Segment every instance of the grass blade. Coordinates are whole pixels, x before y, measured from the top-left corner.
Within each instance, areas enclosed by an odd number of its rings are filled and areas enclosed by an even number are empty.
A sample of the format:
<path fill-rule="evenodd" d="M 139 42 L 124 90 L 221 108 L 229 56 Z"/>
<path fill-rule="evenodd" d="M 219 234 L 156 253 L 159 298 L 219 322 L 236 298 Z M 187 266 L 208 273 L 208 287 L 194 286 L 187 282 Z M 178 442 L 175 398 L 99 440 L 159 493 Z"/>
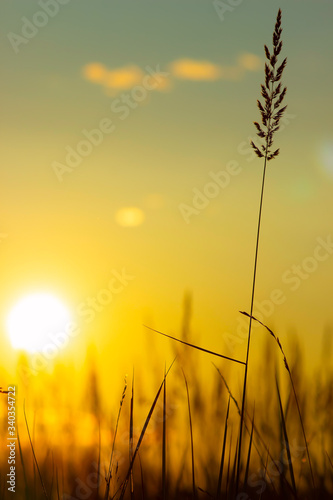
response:
<path fill-rule="evenodd" d="M 227 435 L 228 421 L 230 405 L 230 396 L 229 394 L 227 410 L 225 420 L 224 435 L 223 439 L 222 452 L 220 465 L 218 482 L 216 498 L 220 500 L 222 492 L 221 490 L 222 484 L 222 480 L 224 464 L 225 455 L 226 443 Z"/>
<path fill-rule="evenodd" d="M 192 420 L 191 414 L 190 401 L 188 385 L 186 377 L 184 371 L 183 373 L 187 395 L 188 408 L 189 416 L 190 434 L 191 444 L 191 452 L 192 474 L 192 488 L 193 498 L 196 499 L 197 497 L 197 493 L 195 479 L 194 457 L 193 435 Z"/>
<path fill-rule="evenodd" d="M 306 449 L 307 456 L 309 464 L 310 471 L 312 482 L 314 492 L 316 488 L 315 483 L 313 471 L 312 464 L 309 452 L 305 429 L 302 416 L 298 399 L 293 379 L 291 371 L 283 348 L 281 343 L 279 339 L 270 328 L 253 316 L 251 316 L 253 320 L 261 324 L 270 334 L 276 341 L 283 356 L 285 367 L 289 375 L 290 380 L 299 416 L 302 432 Z M 250 316 L 248 313 L 240 311 L 244 316 Z"/>
<path fill-rule="evenodd" d="M 31 447 L 35 464 L 38 472 L 43 491 L 43 493 L 46 499 L 48 499 L 48 498 L 40 470 L 38 463 L 37 458 L 35 454 L 34 447 L 31 438 L 28 423 L 26 415 L 25 406 L 25 402 L 24 400 L 23 406 L 23 410 L 26 426 L 28 434 L 29 440 Z"/>
<path fill-rule="evenodd" d="M 282 43 L 280 39 L 282 31 L 281 24 L 282 11 L 279 9 L 276 20 L 273 36 L 273 55 L 271 56 L 266 46 L 265 47 L 266 56 L 268 60 L 265 66 L 265 88 L 262 84 L 262 95 L 266 101 L 264 106 L 259 102 L 262 116 L 263 130 L 257 122 L 254 123 L 257 129 L 257 135 L 265 140 L 262 146 L 262 152 L 251 140 L 251 145 L 258 157 L 264 159 L 259 209 L 257 227 L 256 241 L 251 294 L 250 317 L 247 341 L 246 361 L 244 375 L 239 438 L 239 445 L 236 480 L 236 495 L 238 490 L 240 475 L 240 470 L 241 452 L 243 429 L 243 420 L 245 412 L 246 397 L 247 377 L 248 372 L 252 319 L 254 304 L 257 272 L 260 236 L 267 165 L 269 161 L 275 158 L 279 153 L 279 149 L 272 151 L 273 139 L 274 133 L 278 128 L 279 122 L 286 108 L 280 107 L 285 94 L 286 90 L 279 90 L 277 83 L 281 78 L 286 63 L 286 59 L 277 70 L 275 66 L 282 47 Z"/>
<path fill-rule="evenodd" d="M 25 490 L 26 498 L 28 498 L 29 488 L 27 478 L 25 465 L 23 455 L 20 438 L 19 434 L 19 430 L 17 427 L 17 437 L 19 449 L 20 459 L 22 466 L 24 481 L 25 486 Z"/>
<path fill-rule="evenodd" d="M 254 426 L 254 412 L 253 415 L 251 431 L 249 445 L 247 460 L 245 473 L 244 482 L 244 491 L 246 491 L 248 478 L 249 468 L 251 453 L 253 436 Z"/>
<path fill-rule="evenodd" d="M 163 420 L 162 441 L 162 499 L 165 500 L 166 498 L 166 378 L 165 380 L 163 390 Z M 166 366 L 165 368 L 165 377 L 166 375 Z"/>
<path fill-rule="evenodd" d="M 285 418 L 281 400 L 280 391 L 279 389 L 277 377 L 276 378 L 276 384 L 279 406 L 280 410 L 282 427 L 284 438 L 286 444 L 286 448 L 288 460 L 289 470 L 291 478 L 292 486 L 294 490 L 295 496 L 297 499 L 297 491 L 296 487 L 294 474 L 292 462 L 289 441 L 286 426 Z"/>
<path fill-rule="evenodd" d="M 245 362 L 232 358 L 222 355 L 213 351 L 208 350 L 204 348 L 186 342 L 176 338 L 168 335 L 145 325 L 144 326 L 150 330 L 155 332 L 168 338 L 181 343 L 188 346 L 206 353 L 232 361 L 240 364 L 245 365 Z"/>
<path fill-rule="evenodd" d="M 175 360 L 174 360 L 167 371 L 159 388 L 147 416 L 143 427 L 137 444 L 130 463 L 129 468 L 122 486 L 122 490 L 120 496 L 120 500 L 122 500 L 124 497 L 130 476 L 136 456 L 138 453 L 144 436 L 149 423 L 153 413 L 160 394 L 161 392 L 167 376 L 172 367 Z"/>
<path fill-rule="evenodd" d="M 260 442 L 262 444 L 277 472 L 279 475 L 279 469 L 277 464 L 270 452 L 269 449 L 261 435 L 256 425 L 254 423 L 254 431 Z M 237 401 L 232 394 L 228 385 L 225 379 L 220 371 L 217 366 L 213 363 L 223 381 L 231 399 L 233 400 L 239 414 L 241 417 L 241 411 L 239 405 Z M 259 456 L 263 468 L 265 464 L 258 448 L 253 440 L 253 445 Z M 292 487 L 287 480 L 285 476 L 282 476 L 287 486 L 291 493 L 294 493 Z M 245 420 L 244 421 L 244 425 L 245 429 L 250 436 L 250 430 Z M 275 491 L 274 483 L 271 479 L 271 483 Z M 271 474 L 267 472 L 267 475 L 271 478 Z M 246 415 L 250 418 L 248 414 Z"/>
<path fill-rule="evenodd" d="M 133 457 L 133 424 L 134 416 L 133 412 L 134 408 L 133 409 L 134 403 L 134 371 L 133 369 L 132 380 L 132 391 L 130 405 L 130 421 L 129 442 L 129 455 L 130 463 Z M 133 475 L 133 471 L 131 471 L 130 480 L 130 487 L 131 499 L 133 500 L 134 498 L 134 486 Z"/>
<path fill-rule="evenodd" d="M 112 478 L 113 459 L 115 444 L 120 417 L 121 412 L 123 404 L 125 397 L 127 386 L 127 382 L 125 377 L 125 383 L 120 402 L 120 404 L 117 418 L 115 430 L 112 447 L 110 458 L 108 473 L 106 479 L 106 488 L 104 498 L 104 500 L 108 500 L 109 496 L 111 478 Z"/>

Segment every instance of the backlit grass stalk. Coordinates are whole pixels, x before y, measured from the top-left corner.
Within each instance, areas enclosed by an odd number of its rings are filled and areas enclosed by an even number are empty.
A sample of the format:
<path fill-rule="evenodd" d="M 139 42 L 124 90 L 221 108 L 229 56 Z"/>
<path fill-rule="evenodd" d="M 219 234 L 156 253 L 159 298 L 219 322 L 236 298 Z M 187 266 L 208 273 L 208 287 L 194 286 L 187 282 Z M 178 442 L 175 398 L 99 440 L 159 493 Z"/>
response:
<path fill-rule="evenodd" d="M 106 488 L 104 498 L 104 500 L 108 500 L 109 496 L 111 479 L 112 479 L 113 459 L 115 444 L 118 428 L 121 412 L 126 393 L 127 387 L 127 381 L 125 377 L 125 383 L 120 402 L 118 413 L 115 430 L 114 435 L 111 452 L 108 473 L 106 479 Z"/>
<path fill-rule="evenodd" d="M 270 334 L 275 340 L 283 356 L 284 364 L 287 371 L 289 375 L 290 380 L 292 389 L 294 396 L 299 417 L 303 436 L 309 465 L 312 482 L 314 492 L 316 488 L 313 471 L 312 464 L 308 447 L 307 439 L 303 420 L 300 407 L 299 402 L 294 383 L 291 370 L 288 363 L 286 356 L 279 338 L 275 334 L 269 327 L 253 316 L 252 317 L 253 320 L 261 324 Z M 240 313 L 246 316 L 250 316 L 245 312 Z"/>
<path fill-rule="evenodd" d="M 162 382 L 157 392 L 153 402 L 151 406 L 145 421 L 141 432 L 136 446 L 133 453 L 132 459 L 129 465 L 128 471 L 120 489 L 121 489 L 119 500 L 123 500 L 124 496 L 125 496 L 126 490 L 131 474 L 135 460 L 140 448 L 143 439 L 149 423 L 156 406 L 159 397 L 163 387 L 168 374 L 171 369 L 173 365 L 175 360 L 174 360 L 168 369 L 165 374 Z"/>
<path fill-rule="evenodd" d="M 284 59 L 280 66 L 277 66 L 278 57 L 281 51 L 282 47 L 281 35 L 282 31 L 281 24 L 281 11 L 279 8 L 273 35 L 273 51 L 271 53 L 266 45 L 264 47 L 267 61 L 265 64 L 265 84 L 261 86 L 261 94 L 264 100 L 264 104 L 258 100 L 257 103 L 261 114 L 262 126 L 258 122 L 254 122 L 259 137 L 262 143 L 258 146 L 251 140 L 252 147 L 259 158 L 264 158 L 264 163 L 258 219 L 253 276 L 248 337 L 244 376 L 239 438 L 236 480 L 236 491 L 238 491 L 241 460 L 241 455 L 243 424 L 243 420 L 245 408 L 247 379 L 249 360 L 252 320 L 255 292 L 258 257 L 259 244 L 263 202 L 267 163 L 278 156 L 280 149 L 272 150 L 274 133 L 279 130 L 279 123 L 286 108 L 281 106 L 287 90 L 281 83 L 282 75 L 288 60 Z"/>
<path fill-rule="evenodd" d="M 28 435 L 29 440 L 34 460 L 34 463 L 36 466 L 40 480 L 42 487 L 43 493 L 46 499 L 48 499 L 48 496 L 46 490 L 41 473 L 38 463 L 33 444 L 30 434 L 29 427 L 26 415 L 25 406 L 25 400 L 23 404 L 23 409 L 24 417 Z"/>
<path fill-rule="evenodd" d="M 166 378 L 165 379 L 164 383 L 163 392 L 163 418 L 162 441 L 162 500 L 166 500 L 166 417 L 167 419 L 166 410 Z M 165 377 L 166 377 L 166 368 L 165 366 Z"/>
<path fill-rule="evenodd" d="M 295 480 L 294 472 L 293 468 L 292 459 L 290 451 L 290 447 L 287 430 L 284 412 L 283 409 L 281 398 L 278 382 L 277 375 L 276 378 L 276 386 L 281 418 L 281 422 L 284 440 L 286 444 L 286 449 L 288 460 L 289 470 L 291 478 L 293 489 L 295 493 L 295 497 L 297 498 L 297 490 Z"/>
<path fill-rule="evenodd" d="M 188 385 L 186 377 L 184 372 L 183 370 L 183 375 L 185 383 L 187 396 L 188 409 L 189 417 L 190 437 L 191 443 L 191 452 L 192 484 L 192 495 L 195 500 L 197 498 L 197 494 L 195 478 L 195 474 L 194 453 L 193 434 L 192 419 L 191 414 L 190 399 Z"/>
<path fill-rule="evenodd" d="M 230 397 L 229 395 L 225 420 L 224 435 L 223 439 L 222 452 L 220 464 L 218 482 L 216 498 L 219 500 L 221 497 L 222 493 L 221 489 L 222 485 L 222 481 L 224 464 L 225 457 L 226 443 L 227 437 L 228 421 L 230 405 Z"/>
<path fill-rule="evenodd" d="M 278 475 L 279 473 L 279 468 L 274 458 L 270 452 L 268 447 L 266 444 L 253 420 L 252 419 L 253 429 L 257 437 L 264 448 L 270 459 L 272 464 L 275 468 Z M 237 401 L 232 394 L 230 389 L 225 379 L 219 369 L 213 363 L 224 383 L 230 397 L 233 401 L 240 417 L 241 411 L 239 405 Z M 262 456 L 257 445 L 253 439 L 252 444 L 257 452 L 257 453 L 263 468 L 265 465 Z M 282 478 L 291 493 L 293 493 L 293 489 L 283 474 Z M 270 479 L 270 483 L 276 495 L 277 495 L 273 481 L 273 477 L 271 473 L 267 472 Z M 245 416 L 244 426 L 249 436 L 251 436 L 251 431 L 246 422 Z M 247 417 L 250 419 L 248 412 L 246 412 Z M 243 482 L 246 484 L 246 481 Z"/>

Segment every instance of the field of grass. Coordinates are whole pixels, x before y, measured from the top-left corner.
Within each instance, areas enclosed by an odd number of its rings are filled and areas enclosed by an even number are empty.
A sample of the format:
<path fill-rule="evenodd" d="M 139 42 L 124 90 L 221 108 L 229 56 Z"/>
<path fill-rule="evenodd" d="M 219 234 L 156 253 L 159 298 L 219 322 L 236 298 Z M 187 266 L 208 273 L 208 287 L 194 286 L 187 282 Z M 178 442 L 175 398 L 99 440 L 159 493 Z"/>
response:
<path fill-rule="evenodd" d="M 33 377 L 24 358 L 20 359 L 17 368 L 19 385 L 16 396 L 16 428 L 13 442 L 7 438 L 10 394 L 0 393 L 2 437 L 2 453 L 0 461 L 0 498 L 39 499 L 172 499 L 195 498 L 237 499 L 333 499 L 333 372 L 330 363 L 330 332 L 323 336 L 323 353 L 321 365 L 310 377 L 302 362 L 302 345 L 295 343 L 292 351 L 280 341 L 279 334 L 253 316 L 256 276 L 265 180 L 269 161 L 278 157 L 279 150 L 273 148 L 274 136 L 285 109 L 283 102 L 287 91 L 280 82 L 287 61 L 277 62 L 281 49 L 281 14 L 279 10 L 273 36 L 273 50 L 266 47 L 265 83 L 261 88 L 262 102 L 257 101 L 263 123 L 254 122 L 261 143 L 252 145 L 258 157 L 264 160 L 263 177 L 259 210 L 250 311 L 241 313 L 249 322 L 246 357 L 242 360 L 217 352 L 207 351 L 203 337 L 194 342 L 190 325 L 190 298 L 185 301 L 183 324 L 177 337 L 170 337 L 162 332 L 150 331 L 151 336 L 164 335 L 164 342 L 170 347 L 174 360 L 169 366 L 159 365 L 160 353 L 152 360 L 149 378 L 150 390 L 140 379 L 140 366 L 135 366 L 132 374 L 126 375 L 123 387 L 111 380 L 102 381 L 98 367 L 98 358 L 88 354 L 85 368 L 78 373 L 74 369 L 56 365 L 52 373 L 42 371 Z M 265 347 L 253 363 L 252 350 L 258 349 L 250 333 L 255 324 L 266 336 Z M 11 463 L 15 463 L 15 492 L 9 490 Z M 200 371 L 200 360 L 204 357 L 211 362 L 210 371 Z M 9 462 L 10 446 L 15 447 L 15 462 Z"/>
<path fill-rule="evenodd" d="M 332 402 L 333 372 L 329 363 L 327 333 L 322 364 L 311 379 L 304 373 L 299 345 L 294 347 L 292 361 L 287 360 L 288 372 L 278 347 L 268 333 L 265 350 L 251 373 L 244 420 L 243 448 L 240 463 L 240 483 L 236 494 L 236 473 L 241 400 L 241 387 L 235 388 L 235 373 L 228 362 L 211 355 L 211 378 L 208 383 L 197 370 L 200 354 L 190 347 L 171 341 L 176 360 L 163 379 L 163 367 L 151 377 L 155 393 L 148 398 L 144 396 L 144 389 L 136 386 L 136 375 L 128 376 L 124 386 L 110 387 L 110 395 L 102 394 L 97 369 L 82 374 L 80 394 L 74 395 L 74 382 L 63 385 L 61 380 L 74 381 L 75 373 L 57 371 L 57 384 L 52 374 L 40 374 L 38 382 L 32 378 L 25 389 L 26 401 L 22 401 L 19 393 L 16 401 L 18 432 L 15 498 L 98 499 L 106 498 L 108 489 L 110 498 L 284 498 L 333 498 L 332 438 L 333 428 Z M 11 498 L 6 482 L 9 469 L 7 453 L 3 453 L 1 460 L 1 498 Z M 7 435 L 7 395 L 2 393 L 2 435 Z M 103 400 L 117 395 L 119 400 L 111 415 L 105 411 Z M 178 336 L 186 341 L 192 335 L 186 324 Z M 302 425 L 306 435 L 309 457 L 306 449 Z"/>

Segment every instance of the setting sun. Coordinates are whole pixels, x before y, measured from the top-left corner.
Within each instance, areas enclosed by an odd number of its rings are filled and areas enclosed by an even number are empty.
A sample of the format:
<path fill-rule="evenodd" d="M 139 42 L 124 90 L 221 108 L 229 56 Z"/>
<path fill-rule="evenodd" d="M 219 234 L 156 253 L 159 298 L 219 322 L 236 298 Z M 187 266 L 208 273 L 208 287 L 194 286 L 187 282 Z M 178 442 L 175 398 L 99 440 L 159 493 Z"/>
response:
<path fill-rule="evenodd" d="M 50 335 L 63 331 L 70 320 L 70 314 L 68 310 L 59 299 L 52 295 L 47 293 L 35 293 L 22 298 L 11 310 L 7 319 L 7 330 L 12 346 L 17 349 L 22 349 L 30 352 L 40 351 L 46 343 L 50 341 Z"/>

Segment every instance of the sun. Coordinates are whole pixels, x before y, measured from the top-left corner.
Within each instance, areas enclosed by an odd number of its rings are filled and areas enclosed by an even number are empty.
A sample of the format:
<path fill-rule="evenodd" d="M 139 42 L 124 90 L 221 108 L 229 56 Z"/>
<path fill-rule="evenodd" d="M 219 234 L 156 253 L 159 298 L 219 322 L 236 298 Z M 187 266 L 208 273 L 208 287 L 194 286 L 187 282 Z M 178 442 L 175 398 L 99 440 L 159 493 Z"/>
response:
<path fill-rule="evenodd" d="M 71 320 L 71 316 L 66 306 L 56 297 L 47 293 L 34 293 L 24 297 L 15 304 L 8 314 L 6 325 L 8 334 L 13 348 L 25 350 L 31 353 L 42 350 L 45 345 L 50 342 L 50 338 L 60 332 L 64 332 Z"/>

